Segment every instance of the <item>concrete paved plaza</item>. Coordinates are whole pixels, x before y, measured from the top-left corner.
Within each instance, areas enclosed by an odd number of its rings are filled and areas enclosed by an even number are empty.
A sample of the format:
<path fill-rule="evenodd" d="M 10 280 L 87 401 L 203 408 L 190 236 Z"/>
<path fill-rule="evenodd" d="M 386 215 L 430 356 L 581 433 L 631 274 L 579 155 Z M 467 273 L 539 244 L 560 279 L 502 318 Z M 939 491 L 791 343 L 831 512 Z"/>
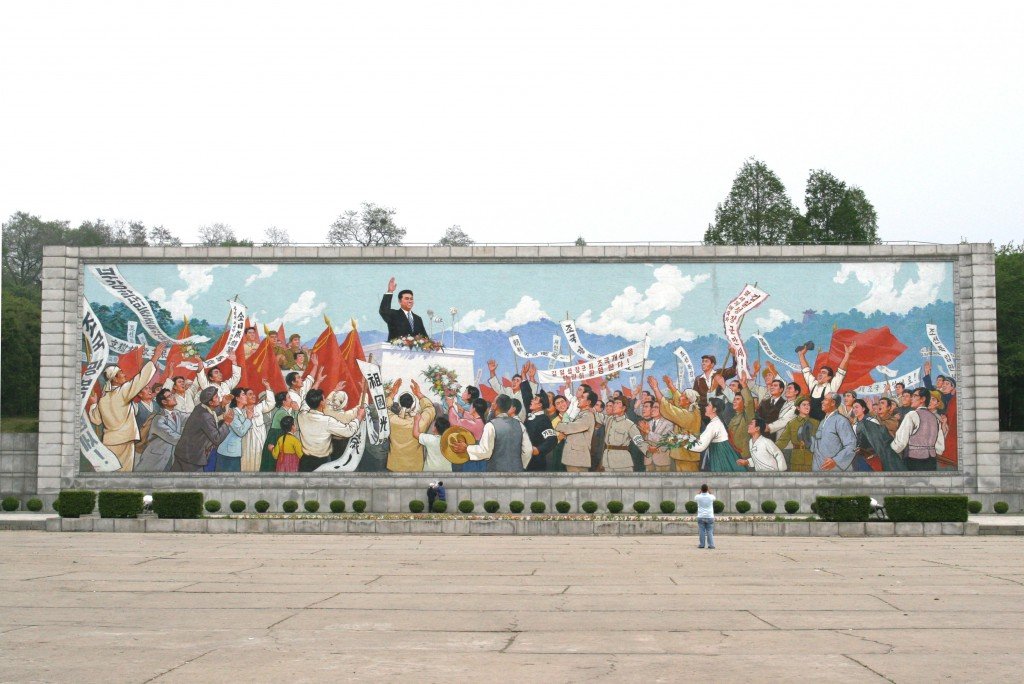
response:
<path fill-rule="evenodd" d="M 863 539 L 720 537 L 717 551 L 696 550 L 695 539 L 664 537 L 472 537 L 135 534 L 0 533 L 0 681 L 140 682 L 374 680 L 464 681 L 470 676 L 496 681 L 682 680 L 953 681 L 1019 681 L 1024 667 L 1024 539 L 1017 537 Z"/>

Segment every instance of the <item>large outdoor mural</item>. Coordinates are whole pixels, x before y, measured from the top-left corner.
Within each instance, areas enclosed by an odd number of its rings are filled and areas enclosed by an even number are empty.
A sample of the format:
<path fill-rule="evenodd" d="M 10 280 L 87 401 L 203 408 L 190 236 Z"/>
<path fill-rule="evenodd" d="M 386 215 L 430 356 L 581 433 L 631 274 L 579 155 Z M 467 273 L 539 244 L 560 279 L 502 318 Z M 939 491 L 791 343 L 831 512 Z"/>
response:
<path fill-rule="evenodd" d="M 111 472 L 564 472 L 891 472 L 957 469 L 956 359 L 952 264 L 947 262 L 737 263 L 568 263 L 503 264 L 110 264 L 85 266 L 80 438 L 82 471 Z"/>

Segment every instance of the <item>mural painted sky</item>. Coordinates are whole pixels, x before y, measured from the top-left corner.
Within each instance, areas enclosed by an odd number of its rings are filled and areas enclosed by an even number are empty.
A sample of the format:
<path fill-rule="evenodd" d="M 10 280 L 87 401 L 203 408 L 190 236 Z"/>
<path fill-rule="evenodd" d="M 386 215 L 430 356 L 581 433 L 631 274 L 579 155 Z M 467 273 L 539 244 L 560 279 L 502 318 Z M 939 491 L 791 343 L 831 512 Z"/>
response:
<path fill-rule="evenodd" d="M 620 389 L 632 399 L 647 389 L 658 417 L 651 418 L 651 408 L 628 401 L 622 416 L 599 414 L 592 431 L 612 433 L 626 420 L 644 439 L 627 438 L 631 470 L 691 469 L 693 463 L 676 458 L 682 450 L 699 454 L 698 469 L 767 469 L 769 456 L 750 458 L 750 444 L 761 444 L 739 420 L 772 403 L 772 376 L 763 372 L 769 364 L 783 382 L 798 380 L 799 387 L 784 390 L 777 403 L 784 405 L 813 390 L 801 376 L 796 348 L 811 340 L 816 346 L 805 351 L 810 366 L 840 365 L 846 345 L 854 345 L 843 390 L 849 390 L 855 374 L 876 424 L 883 425 L 878 397 L 891 391 L 893 382 L 914 372 L 907 385 L 935 384 L 939 375 L 953 377 L 955 367 L 952 265 L 944 262 L 850 263 L 396 264 L 125 265 L 118 268 L 121 276 L 154 304 L 163 330 L 174 338 L 186 317 L 194 321 L 192 332 L 206 323 L 209 341 L 195 346 L 205 356 L 226 326 L 230 300 L 237 298 L 261 339 L 265 328 L 301 335 L 301 346 L 308 349 L 323 331 L 328 316 L 341 343 L 355 320 L 363 347 L 387 340 L 387 326 L 378 311 L 390 278 L 415 292 L 414 312 L 423 318 L 426 333 L 449 348 L 467 349 L 472 370 L 453 370 L 459 385 L 489 385 L 489 361 L 495 360 L 498 392 L 516 382 L 515 396 L 522 401 L 546 390 L 558 393 L 560 384 L 544 374 L 578 362 L 561 322 L 571 318 L 585 351 L 600 357 L 648 340 L 647 370 L 638 365 L 592 383 L 602 404 Z M 647 378 L 656 378 L 671 412 L 687 401 L 684 392 L 701 374 L 701 356 L 713 355 L 726 376 L 737 354 L 730 351 L 722 316 L 747 286 L 759 294 L 747 312 L 733 321 L 751 376 L 746 385 L 711 388 L 725 403 L 717 418 L 725 433 L 744 431 L 725 439 L 747 464 L 725 468 L 708 454 L 716 446 L 681 442 L 683 434 L 697 438 L 715 424 L 703 391 L 691 411 L 700 409 L 702 424 L 686 429 L 659 407 Z M 85 295 L 109 335 L 124 337 L 135 316 L 86 268 Z M 528 395 L 512 375 L 530 367 L 508 341 L 517 334 L 526 353 L 551 350 L 553 337 L 561 337 L 561 354 L 572 357 L 569 365 L 538 358 Z M 407 469 L 388 453 L 394 450 L 393 436 L 382 445 L 366 445 L 356 470 Z M 795 432 L 776 465 L 800 471 L 806 458 L 793 459 L 792 451 L 811 450 L 806 428 L 803 441 Z M 444 397 L 431 392 L 428 377 L 402 378 L 407 390 L 412 379 L 424 385 L 424 400 L 406 413 L 423 415 L 420 405 L 432 400 L 437 416 L 449 416 Z M 590 469 L 626 469 L 623 459 L 608 459 L 596 443 Z M 915 412 L 895 396 L 889 446 L 905 414 Z M 449 424 L 473 416 L 470 404 L 457 398 Z M 261 458 L 249 458 L 246 469 L 277 469 L 250 437 Z M 916 466 L 902 447 L 890 461 L 891 470 Z M 565 469 L 567 463 L 547 448 L 542 469 Z M 411 451 L 422 451 L 414 470 L 430 466 L 430 447 L 420 447 L 418 435 Z M 389 391 L 401 373 L 389 372 L 387 358 L 377 355 Z M 332 461 L 347 439 L 329 440 L 330 452 L 317 467 Z M 499 459 L 471 460 L 454 468 L 494 467 Z M 864 458 L 844 457 L 840 469 L 864 468 Z M 766 423 L 765 442 L 782 443 L 781 427 L 772 431 Z M 534 454 L 524 454 L 522 468 L 540 469 Z M 557 448 L 581 440 L 555 437 Z M 453 466 L 446 457 L 432 464 L 444 470 Z M 872 470 L 882 462 L 877 453 L 866 462 Z M 853 414 L 857 409 L 848 400 L 839 412 Z M 819 468 L 826 459 L 812 455 L 810 467 Z M 694 379 L 689 378 L 683 358 L 690 358 Z M 666 375 L 677 385 L 675 394 L 663 382 Z M 553 413 L 554 428 L 568 417 Z M 347 404 L 358 404 L 351 384 Z M 377 424 L 377 410 L 371 407 L 369 424 Z M 956 467 L 947 457 L 936 467 Z M 889 380 L 891 388 L 866 387 Z M 527 404 L 518 414 L 521 419 L 532 412 Z M 948 404 L 953 394 L 937 389 Z M 949 436 L 948 420 L 937 429 Z M 883 451 L 878 434 L 873 452 Z M 814 415 L 823 413 L 816 397 Z M 222 368 L 228 382 L 231 365 Z M 857 439 L 855 417 L 849 422 Z M 146 329 L 136 321 L 137 335 Z"/>

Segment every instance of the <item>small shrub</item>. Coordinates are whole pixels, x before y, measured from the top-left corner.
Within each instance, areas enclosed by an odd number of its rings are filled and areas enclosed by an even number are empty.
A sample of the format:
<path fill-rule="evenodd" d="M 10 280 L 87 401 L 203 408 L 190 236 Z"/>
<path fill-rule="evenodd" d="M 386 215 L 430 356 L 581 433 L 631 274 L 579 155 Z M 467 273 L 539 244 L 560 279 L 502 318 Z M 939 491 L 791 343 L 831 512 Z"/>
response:
<path fill-rule="evenodd" d="M 810 504 L 810 508 L 812 513 L 816 514 L 818 513 L 818 509 L 816 501 Z"/>
<path fill-rule="evenodd" d="M 332 513 L 344 513 L 346 506 L 344 500 L 331 500 L 329 506 Z"/>
<path fill-rule="evenodd" d="M 662 513 L 665 514 L 670 514 L 674 513 L 676 509 L 676 504 L 672 501 L 666 500 L 661 502 L 659 506 Z"/>
<path fill-rule="evenodd" d="M 472 513 L 475 507 L 474 503 L 469 500 L 463 500 L 458 503 L 458 509 L 461 513 L 466 514 Z"/>
<path fill-rule="evenodd" d="M 639 514 L 644 514 L 648 512 L 650 508 L 650 503 L 645 501 L 635 501 L 632 507 L 635 512 Z"/>
<path fill-rule="evenodd" d="M 127 490 L 104 490 L 99 493 L 98 500 L 99 513 L 102 518 L 136 518 L 143 510 L 143 492 Z"/>
<path fill-rule="evenodd" d="M 270 503 L 265 500 L 258 500 L 254 505 L 254 509 L 259 513 L 266 513 L 270 508 Z"/>
<path fill-rule="evenodd" d="M 724 511 L 725 505 L 723 501 L 716 499 L 713 503 L 713 512 L 718 515 Z"/>
<path fill-rule="evenodd" d="M 532 513 L 539 514 L 544 513 L 546 509 L 546 504 L 541 501 L 535 501 L 530 504 L 530 509 Z"/>
<path fill-rule="evenodd" d="M 41 500 L 37 498 L 30 498 L 26 503 L 26 508 L 31 512 L 38 512 L 42 510 L 43 504 Z"/>
<path fill-rule="evenodd" d="M 817 496 L 815 501 L 817 513 L 822 520 L 832 522 L 866 522 L 870 515 L 870 497 L 862 495 L 858 496 Z"/>
<path fill-rule="evenodd" d="M 483 505 L 484 510 L 488 513 L 494 514 L 500 509 L 500 505 L 498 501 L 492 500 L 487 500 Z"/>
<path fill-rule="evenodd" d="M 425 503 L 421 500 L 413 500 L 409 502 L 409 508 L 410 512 L 415 514 L 422 513 L 425 508 Z"/>
<path fill-rule="evenodd" d="M 59 494 L 54 500 L 51 505 L 52 509 L 57 512 L 59 513 L 60 506 L 59 503 Z"/>
<path fill-rule="evenodd" d="M 966 496 L 959 495 L 920 495 L 916 496 L 885 496 L 884 501 L 886 516 L 891 522 L 966 522 L 968 518 L 968 500 Z"/>
<path fill-rule="evenodd" d="M 977 514 L 981 513 L 983 507 L 982 502 L 975 500 L 970 500 L 968 503 L 968 510 L 970 514 Z"/>
<path fill-rule="evenodd" d="M 160 492 L 153 492 L 153 510 L 159 518 L 182 519 L 202 518 L 204 496 L 200 491 L 176 491 Z"/>
<path fill-rule="evenodd" d="M 684 505 L 685 509 L 688 514 L 696 514 L 698 510 L 698 504 L 692 500 L 688 500 Z"/>
<path fill-rule="evenodd" d="M 555 503 L 555 508 L 558 513 L 565 514 L 569 513 L 571 509 L 571 504 L 566 501 L 560 501 Z"/>
<path fill-rule="evenodd" d="M 621 513 L 624 508 L 624 505 L 621 501 L 613 500 L 608 502 L 606 506 L 608 511 L 613 514 Z"/>
<path fill-rule="evenodd" d="M 735 503 L 735 507 L 738 513 L 743 514 L 748 513 L 751 509 L 751 504 L 745 500 L 741 500 Z"/>
<path fill-rule="evenodd" d="M 994 504 L 993 509 L 997 514 L 1004 514 L 1008 512 L 1009 508 L 1008 503 L 1003 501 L 999 501 Z"/>
<path fill-rule="evenodd" d="M 83 515 L 92 513 L 95 507 L 96 497 L 96 493 L 88 490 L 64 490 L 59 493 L 58 498 L 60 503 L 60 507 L 58 511 L 61 517 L 70 518 L 77 518 Z"/>
<path fill-rule="evenodd" d="M 525 505 L 522 501 L 511 501 L 509 505 L 510 511 L 515 514 L 519 514 L 523 512 Z"/>
<path fill-rule="evenodd" d="M 800 502 L 793 500 L 787 500 L 784 505 L 785 511 L 790 514 L 794 514 L 798 512 L 800 508 Z"/>
<path fill-rule="evenodd" d="M 359 499 L 352 502 L 352 508 L 354 512 L 359 513 L 363 513 L 367 506 L 367 501 Z"/>
<path fill-rule="evenodd" d="M 232 512 L 237 514 L 243 512 L 246 508 L 246 503 L 241 500 L 234 500 L 230 502 L 229 507 Z"/>
<path fill-rule="evenodd" d="M 777 503 L 773 500 L 766 500 L 761 503 L 761 510 L 765 513 L 770 515 L 775 513 L 777 507 Z"/>
<path fill-rule="evenodd" d="M 438 499 L 434 501 L 432 509 L 434 513 L 445 513 L 447 510 L 447 501 Z"/>
<path fill-rule="evenodd" d="M 594 514 L 598 509 L 598 503 L 591 501 L 586 501 L 581 505 L 581 509 L 588 514 Z"/>
<path fill-rule="evenodd" d="M 20 501 L 17 497 L 9 496 L 8 497 L 4 497 L 0 503 L 0 507 L 6 512 L 10 512 L 17 511 L 20 506 Z"/>
<path fill-rule="evenodd" d="M 320 505 L 319 500 L 306 500 L 303 505 L 305 510 L 310 513 L 315 513 L 319 511 Z"/>
<path fill-rule="evenodd" d="M 221 509 L 221 504 L 218 500 L 213 499 L 205 501 L 204 506 L 205 510 L 210 513 L 218 513 Z"/>
<path fill-rule="evenodd" d="M 286 500 L 282 506 L 282 510 L 287 513 L 294 513 L 298 508 L 298 503 L 294 500 Z"/>

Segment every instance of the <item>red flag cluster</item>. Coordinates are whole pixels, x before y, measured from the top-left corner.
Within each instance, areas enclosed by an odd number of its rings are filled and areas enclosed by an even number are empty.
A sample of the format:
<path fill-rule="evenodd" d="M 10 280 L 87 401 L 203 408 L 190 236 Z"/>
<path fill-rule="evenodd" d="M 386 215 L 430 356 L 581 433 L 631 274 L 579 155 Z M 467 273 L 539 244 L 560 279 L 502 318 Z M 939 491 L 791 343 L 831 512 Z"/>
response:
<path fill-rule="evenodd" d="M 903 353 L 908 348 L 895 337 L 887 326 L 859 332 L 848 329 L 834 330 L 828 351 L 817 354 L 812 374 L 816 375 L 822 366 L 827 365 L 837 372 L 848 347 L 855 342 L 856 346 L 847 364 L 845 377 L 839 391 L 843 392 L 877 382 L 869 373 L 878 366 L 888 365 Z M 808 391 L 801 373 L 794 373 L 794 380 L 801 386 L 803 393 Z"/>

